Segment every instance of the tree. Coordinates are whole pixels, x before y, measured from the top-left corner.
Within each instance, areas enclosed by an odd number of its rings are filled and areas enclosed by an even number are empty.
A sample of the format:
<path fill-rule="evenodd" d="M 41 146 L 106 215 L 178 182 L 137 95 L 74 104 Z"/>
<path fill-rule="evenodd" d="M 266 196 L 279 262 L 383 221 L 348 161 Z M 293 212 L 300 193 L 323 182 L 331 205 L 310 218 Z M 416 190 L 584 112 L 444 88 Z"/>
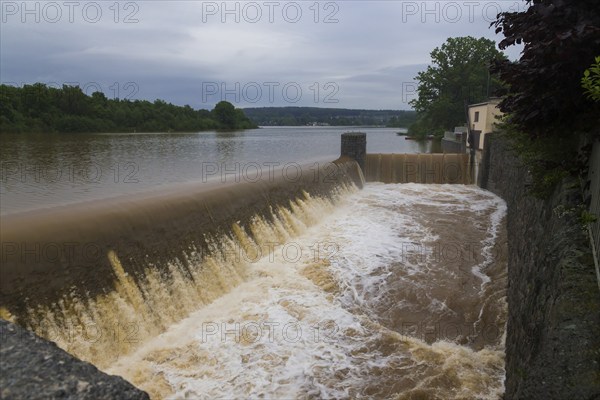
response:
<path fill-rule="evenodd" d="M 465 103 L 476 103 L 486 100 L 492 92 L 500 87 L 500 81 L 489 74 L 489 67 L 494 60 L 500 60 L 506 57 L 496 49 L 495 44 L 491 39 L 467 37 L 448 38 L 441 47 L 434 49 L 431 53 L 431 64 L 425 71 L 419 72 L 415 78 L 419 83 L 417 91 L 418 98 L 410 102 L 418 114 L 418 121 L 410 127 L 410 134 L 423 135 L 429 133 L 439 134 L 446 130 L 452 130 L 454 126 L 465 124 Z"/>
<path fill-rule="evenodd" d="M 213 110 L 216 120 L 221 124 L 223 128 L 228 129 L 233 129 L 235 126 L 236 118 L 235 107 L 230 103 L 226 101 L 219 101 Z"/>
<path fill-rule="evenodd" d="M 502 32 L 505 37 L 499 44 L 501 50 L 516 44 L 524 44 L 521 59 L 513 63 L 503 59 L 495 63 L 493 70 L 508 86 L 508 93 L 500 105 L 502 111 L 510 114 L 509 119 L 512 124 L 533 138 L 565 135 L 577 131 L 593 130 L 598 121 L 599 103 L 594 103 L 591 98 L 587 98 L 581 86 L 581 80 L 585 70 L 594 62 L 594 57 L 600 55 L 600 9 L 597 0 L 527 0 L 528 8 L 523 12 L 502 12 L 493 24 L 496 28 L 496 33 Z"/>
<path fill-rule="evenodd" d="M 45 84 L 36 83 L 32 85 L 25 85 L 22 89 L 22 94 L 21 103 L 24 108 L 25 113 L 31 116 L 38 116 L 42 113 L 46 112 L 51 107 L 51 99 L 48 88 Z"/>
<path fill-rule="evenodd" d="M 42 133 L 63 132 L 128 132 L 185 131 L 190 132 L 209 129 L 223 128 L 232 129 L 252 129 L 257 127 L 247 118 L 242 110 L 233 108 L 231 104 L 221 104 L 214 113 L 205 110 L 195 110 L 189 106 L 179 107 L 159 99 L 152 103 L 146 100 L 130 100 L 108 99 L 102 92 L 95 92 L 90 96 L 83 93 L 79 87 L 65 85 L 61 88 L 52 88 L 39 83 L 18 88 L 0 84 L 0 132 L 15 133 L 38 132 Z M 222 120 L 217 121 L 216 114 L 221 116 Z"/>

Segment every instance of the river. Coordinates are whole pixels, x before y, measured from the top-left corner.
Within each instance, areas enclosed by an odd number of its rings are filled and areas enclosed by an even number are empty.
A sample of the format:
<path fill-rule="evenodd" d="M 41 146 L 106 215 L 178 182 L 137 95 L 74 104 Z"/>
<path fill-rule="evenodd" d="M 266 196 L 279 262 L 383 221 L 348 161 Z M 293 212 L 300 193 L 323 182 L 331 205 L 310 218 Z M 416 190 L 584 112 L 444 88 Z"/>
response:
<path fill-rule="evenodd" d="M 338 157 L 340 148 L 340 134 L 347 131 L 363 131 L 369 133 L 368 152 L 405 153 L 429 152 L 431 142 L 419 143 L 396 135 L 400 128 L 326 127 L 266 127 L 261 129 L 231 132 L 220 132 L 132 134 L 72 134 L 0 135 L 1 146 L 0 213 L 5 214 L 139 192 L 175 183 L 200 181 L 245 174 L 255 176 L 256 172 L 266 174 L 273 169 L 295 164 L 330 161 Z"/>
<path fill-rule="evenodd" d="M 221 237 L 211 237 L 205 255 L 192 247 L 162 263 L 141 254 L 136 260 L 122 259 L 116 250 L 107 252 L 115 284 L 91 297 L 67 296 L 54 304 L 40 304 L 28 311 L 31 328 L 57 342 L 62 348 L 112 374 L 123 376 L 155 398 L 224 399 L 240 398 L 315 399 L 319 398 L 474 399 L 501 399 L 504 389 L 504 351 L 506 311 L 506 203 L 493 194 L 471 185 L 386 184 L 370 182 L 361 191 L 352 184 L 339 185 L 329 196 L 312 196 L 307 193 L 261 215 L 247 218 L 246 227 L 235 221 Z M 15 231 L 26 232 L 18 225 L 20 212 L 34 210 L 47 219 L 55 206 L 158 190 L 183 183 L 195 185 L 242 176 L 246 183 L 261 169 L 330 161 L 338 157 L 340 134 L 353 128 L 283 127 L 231 133 L 13 136 L 2 136 L 2 214 L 9 215 Z M 360 129 L 367 132 L 368 153 L 411 153 L 431 150 L 424 145 L 396 136 L 396 129 Z M 124 223 L 133 233 L 149 219 L 142 214 Z M 145 271 L 133 278 L 124 265 L 133 262 Z M 93 226 L 68 225 L 75 233 L 93 230 Z M 222 193 L 224 202 L 237 196 L 235 189 Z M 170 235 L 158 228 L 152 235 Z M 102 225 L 103 235 L 110 236 L 110 229 Z"/>

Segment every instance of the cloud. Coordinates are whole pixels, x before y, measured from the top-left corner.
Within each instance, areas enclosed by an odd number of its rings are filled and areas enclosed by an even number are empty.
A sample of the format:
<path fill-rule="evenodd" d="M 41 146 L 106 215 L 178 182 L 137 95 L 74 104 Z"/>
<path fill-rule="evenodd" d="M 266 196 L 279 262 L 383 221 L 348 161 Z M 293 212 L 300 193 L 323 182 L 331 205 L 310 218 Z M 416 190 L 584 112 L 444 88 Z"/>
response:
<path fill-rule="evenodd" d="M 366 1 L 327 2 L 213 2 L 189 1 L 77 2 L 2 2 L 1 53 L 2 83 L 55 83 L 78 82 L 83 86 L 91 82 L 102 88 L 106 95 L 154 100 L 160 98 L 178 104 L 189 104 L 195 107 L 211 108 L 221 97 L 243 106 L 275 105 L 300 105 L 363 108 L 408 108 L 406 86 L 429 61 L 429 53 L 451 36 L 482 36 L 499 40 L 488 26 L 498 9 L 515 10 L 520 2 L 442 2 Z M 124 89 L 130 82 L 138 86 L 136 93 Z M 508 54 L 513 59 L 518 57 L 518 49 Z"/>

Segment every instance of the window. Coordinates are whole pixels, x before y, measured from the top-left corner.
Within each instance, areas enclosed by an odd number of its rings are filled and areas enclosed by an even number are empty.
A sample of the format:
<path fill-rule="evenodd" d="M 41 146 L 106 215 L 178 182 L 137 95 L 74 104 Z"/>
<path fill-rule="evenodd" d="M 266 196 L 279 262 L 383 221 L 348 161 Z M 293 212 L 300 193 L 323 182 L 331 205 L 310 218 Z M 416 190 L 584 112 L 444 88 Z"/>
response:
<path fill-rule="evenodd" d="M 479 122 L 479 112 L 475 112 L 474 118 L 474 122 Z"/>

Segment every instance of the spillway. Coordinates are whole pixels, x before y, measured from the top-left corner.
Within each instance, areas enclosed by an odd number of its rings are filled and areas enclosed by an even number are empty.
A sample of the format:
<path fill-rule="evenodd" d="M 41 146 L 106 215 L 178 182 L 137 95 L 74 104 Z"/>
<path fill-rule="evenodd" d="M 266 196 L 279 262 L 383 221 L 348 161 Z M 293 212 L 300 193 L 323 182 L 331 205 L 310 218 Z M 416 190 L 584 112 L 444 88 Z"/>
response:
<path fill-rule="evenodd" d="M 469 184 L 474 183 L 474 170 L 469 163 L 469 154 L 367 154 L 365 162 L 365 178 L 367 182 L 399 183 L 448 184 Z"/>
<path fill-rule="evenodd" d="M 156 398 L 296 398 L 499 399 L 503 393 L 506 271 L 504 218 L 505 205 L 501 198 L 475 187 L 462 185 L 369 183 L 360 191 L 363 179 L 355 161 L 340 160 L 324 169 L 296 176 L 210 187 L 185 186 L 175 190 L 42 211 L 35 214 L 8 216 L 2 222 L 1 314 L 58 343 L 62 348 L 110 373 L 121 375 Z"/>

